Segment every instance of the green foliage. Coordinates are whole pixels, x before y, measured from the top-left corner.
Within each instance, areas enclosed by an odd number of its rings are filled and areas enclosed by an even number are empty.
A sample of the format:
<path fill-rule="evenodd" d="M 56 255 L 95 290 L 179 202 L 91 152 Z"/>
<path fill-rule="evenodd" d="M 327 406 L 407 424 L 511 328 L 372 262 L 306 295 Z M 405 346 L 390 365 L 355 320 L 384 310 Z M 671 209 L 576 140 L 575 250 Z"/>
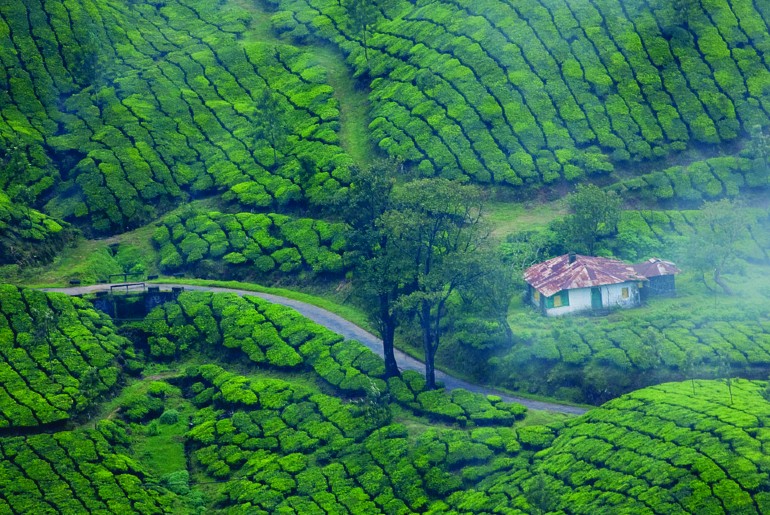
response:
<path fill-rule="evenodd" d="M 322 379 L 342 390 L 364 392 L 369 386 L 368 377 L 380 377 L 383 372 L 382 361 L 357 341 L 347 341 L 323 327 L 309 321 L 293 310 L 251 296 L 239 297 L 233 294 L 215 294 L 199 292 L 184 292 L 176 301 L 167 303 L 152 311 L 144 324 L 151 355 L 161 358 L 180 357 L 193 349 L 214 354 L 226 349 L 242 352 L 254 363 L 286 370 L 311 366 Z M 240 392 L 236 384 L 226 391 L 235 396 L 246 395 L 241 401 L 252 405 L 257 400 L 251 395 Z M 204 390 L 198 394 L 203 402 L 212 395 Z"/>
<path fill-rule="evenodd" d="M 175 424 L 179 419 L 179 412 L 173 409 L 169 409 L 164 411 L 159 418 L 159 422 L 166 425 Z"/>
<path fill-rule="evenodd" d="M 702 200 L 714 200 L 722 198 L 736 198 L 743 193 L 768 187 L 770 177 L 765 157 L 753 157 L 759 150 L 748 152 L 752 157 L 743 157 L 727 156 L 698 161 L 687 166 L 676 166 L 618 182 L 610 188 L 626 198 L 636 198 L 650 202 L 665 202 L 673 199 L 682 203 L 693 203 Z"/>
<path fill-rule="evenodd" d="M 171 424 L 175 422 L 173 413 L 164 412 L 165 401 L 167 397 L 174 396 L 179 394 L 178 390 L 167 383 L 159 381 L 153 381 L 124 393 L 119 406 L 121 417 L 130 422 L 143 422 L 157 417 L 162 414 L 160 422 L 164 424 Z M 178 412 L 176 416 L 178 419 Z"/>
<path fill-rule="evenodd" d="M 683 253 L 684 262 L 703 274 L 707 272 L 713 272 L 714 282 L 720 286 L 725 293 L 732 294 L 731 290 L 721 278 L 721 274 L 734 266 L 737 261 L 741 245 L 751 238 L 748 228 L 749 224 L 747 213 L 739 202 L 723 199 L 716 202 L 711 202 L 704 204 L 695 221 L 695 229 L 686 245 L 686 249 Z"/>
<path fill-rule="evenodd" d="M 3 7 L 4 93 L 0 98 L 0 188 L 29 187 L 36 198 L 44 191 L 50 200 L 45 208 L 56 217 L 78 223 L 90 235 L 130 230 L 196 195 L 229 192 L 250 207 L 283 206 L 290 203 L 325 204 L 340 191 L 350 159 L 338 145 L 339 107 L 324 73 L 311 63 L 312 55 L 291 46 L 239 41 L 252 23 L 253 14 L 243 8 L 216 2 L 202 6 L 188 0 L 169 0 L 159 4 L 132 2 L 131 8 L 98 14 L 106 9 L 102 0 L 91 0 L 52 7 L 26 1 Z M 295 172 L 304 166 L 325 176 L 322 182 L 305 181 Z M 263 192 L 259 198 L 232 189 L 246 183 Z M 258 100 L 266 95 L 273 99 L 273 110 Z"/>
<path fill-rule="evenodd" d="M 768 415 L 769 404 L 760 399 L 760 385 L 739 379 L 733 383 L 736 405 L 728 405 L 728 391 L 720 381 L 698 381 L 694 395 L 687 383 L 672 383 L 644 389 L 611 402 L 563 429 L 537 465 L 552 492 L 568 485 L 553 510 L 580 503 L 582 514 L 597 509 L 601 501 L 594 491 L 596 477 L 607 484 L 624 485 L 614 490 L 618 493 L 614 509 L 634 511 L 644 505 L 659 511 L 680 506 L 687 511 L 714 509 L 722 502 L 729 512 L 744 510 L 760 492 L 763 479 L 768 472 L 756 431 Z M 751 417 L 745 415 L 741 406 L 753 406 Z"/>
<path fill-rule="evenodd" d="M 4 191 L 0 191 L 0 264 L 13 264 L 24 266 L 49 262 L 64 246 L 75 238 L 76 234 L 72 227 L 65 222 L 54 219 L 34 209 L 30 205 L 33 199 L 27 198 L 22 202 L 13 202 Z M 29 191 L 27 187 L 23 190 Z"/>
<path fill-rule="evenodd" d="M 409 438 L 405 427 L 382 419 L 375 423 L 362 406 L 387 402 L 382 396 L 374 403 L 351 404 L 318 392 L 315 388 L 272 378 L 248 378 L 230 373 L 215 365 L 206 365 L 188 370 L 187 378 L 202 388 L 211 387 L 217 391 L 212 401 L 217 411 L 201 410 L 187 436 L 196 466 L 212 477 L 223 479 L 248 476 L 248 481 L 224 482 L 219 487 L 219 497 L 227 510 L 246 509 L 244 493 L 249 492 L 250 507 L 271 512 L 284 505 L 305 506 L 312 502 L 328 508 L 345 506 L 352 512 L 364 511 L 373 513 L 402 512 L 426 506 L 432 497 L 442 497 L 476 483 L 481 475 L 502 470 L 521 450 L 514 430 L 486 428 L 483 433 L 444 429 L 430 429 L 415 438 Z M 254 392 L 259 401 L 246 407 L 238 399 L 228 399 L 227 388 L 230 383 L 240 384 L 239 390 Z M 479 475 L 457 474 L 460 467 L 474 468 Z"/>
<path fill-rule="evenodd" d="M 770 342 L 763 334 L 769 320 L 761 308 L 751 309 L 738 302 L 724 302 L 716 306 L 696 295 L 688 299 L 665 300 L 659 299 L 646 308 L 624 312 L 621 318 L 594 318 L 548 319 L 521 314 L 511 318 L 512 329 L 519 341 L 505 356 L 491 360 L 492 374 L 508 387 L 527 388 L 551 395 L 562 395 L 574 401 L 601 402 L 633 389 L 655 383 L 666 377 L 715 377 L 720 355 L 727 355 L 734 370 L 745 370 L 770 363 Z M 567 384 L 573 388 L 560 389 Z"/>
<path fill-rule="evenodd" d="M 96 399 L 116 385 L 120 372 L 116 359 L 133 354 L 127 339 L 118 335 L 111 321 L 85 301 L 60 294 L 49 294 L 0 284 L 0 352 L 2 359 L 0 384 L 4 386 L 0 395 L 0 427 L 26 427 L 62 421 L 91 407 Z"/>
<path fill-rule="evenodd" d="M 602 239 L 615 234 L 620 215 L 621 198 L 612 191 L 607 192 L 594 185 L 579 185 L 575 192 L 568 197 L 568 203 L 571 214 L 562 221 L 555 223 L 553 228 L 564 249 L 589 255 L 595 255 L 598 242 Z"/>
<path fill-rule="evenodd" d="M 337 274 L 343 271 L 344 244 L 339 243 L 345 229 L 343 224 L 303 218 L 291 218 L 284 215 L 241 213 L 235 215 L 209 211 L 205 212 L 186 211 L 177 216 L 166 217 L 164 225 L 156 229 L 153 239 L 161 254 L 161 268 L 166 271 L 174 271 L 187 268 L 195 268 L 199 277 L 203 273 L 198 263 L 205 259 L 221 259 L 229 265 L 227 272 L 250 273 L 261 276 L 277 271 L 287 273 L 307 271 L 317 274 Z"/>
<path fill-rule="evenodd" d="M 361 15 L 373 2 L 334 3 L 311 0 L 273 0 L 280 13 L 273 18 L 275 28 L 290 37 L 312 34 L 338 45 L 358 75 L 372 78 L 372 141 L 392 156 L 403 158 L 427 175 L 464 176 L 476 181 L 514 185 L 549 184 L 559 180 L 577 181 L 586 176 L 611 173 L 616 162 L 652 159 L 669 155 L 697 142 L 711 144 L 734 140 L 757 125 L 768 126 L 767 114 L 761 107 L 770 92 L 758 42 L 766 40 L 766 10 L 749 2 L 701 4 L 687 1 L 687 7 L 638 2 L 628 6 L 603 1 L 584 9 L 549 3 L 508 4 L 495 1 L 429 3 L 391 2 L 371 19 Z"/>
<path fill-rule="evenodd" d="M 154 480 L 134 458 L 130 457 L 124 448 L 128 438 L 125 428 L 111 421 L 101 421 L 95 430 L 62 431 L 52 434 L 41 434 L 22 437 L 5 437 L 0 439 L 0 451 L 4 457 L 4 465 L 0 475 L 3 493 L 2 508 L 14 512 L 37 513 L 72 512 L 178 513 L 174 503 L 176 497 L 172 492 L 178 492 L 179 483 L 175 478 L 167 482 L 169 489 L 155 485 L 149 489 L 145 482 Z"/>

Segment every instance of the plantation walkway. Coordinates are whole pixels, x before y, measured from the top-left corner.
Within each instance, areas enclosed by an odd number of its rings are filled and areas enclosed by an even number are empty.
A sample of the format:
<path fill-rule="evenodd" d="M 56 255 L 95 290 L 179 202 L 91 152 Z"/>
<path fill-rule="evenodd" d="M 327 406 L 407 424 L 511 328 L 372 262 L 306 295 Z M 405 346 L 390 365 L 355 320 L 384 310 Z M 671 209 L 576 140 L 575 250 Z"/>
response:
<path fill-rule="evenodd" d="M 338 315 L 319 307 L 303 302 L 271 294 L 228 288 L 180 284 L 152 284 L 166 290 L 174 286 L 183 286 L 186 291 L 206 291 L 220 293 L 234 293 L 240 296 L 247 295 L 259 297 L 271 302 L 293 308 L 309 319 L 348 339 L 357 340 L 379 355 L 383 355 L 382 341 L 377 337 Z M 447 390 L 460 388 L 477 393 L 497 395 L 506 401 L 519 403 L 530 409 L 556 412 L 577 415 L 585 413 L 586 409 L 570 405 L 539 401 L 507 394 L 453 377 L 436 369 L 436 380 L 444 383 Z M 59 292 L 71 295 L 87 294 L 102 290 L 109 290 L 110 284 L 93 285 L 62 288 L 45 288 L 44 291 Z M 395 356 L 401 370 L 412 370 L 423 373 L 425 364 L 396 349 Z"/>

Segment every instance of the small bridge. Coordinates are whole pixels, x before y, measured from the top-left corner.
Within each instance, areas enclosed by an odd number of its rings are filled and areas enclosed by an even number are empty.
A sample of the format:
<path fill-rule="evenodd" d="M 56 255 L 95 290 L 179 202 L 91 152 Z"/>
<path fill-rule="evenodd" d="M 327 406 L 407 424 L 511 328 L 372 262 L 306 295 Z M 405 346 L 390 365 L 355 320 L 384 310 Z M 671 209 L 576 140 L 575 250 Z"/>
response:
<path fill-rule="evenodd" d="M 95 308 L 105 313 L 115 320 L 121 321 L 136 320 L 141 320 L 154 308 L 164 303 L 175 299 L 184 291 L 184 287 L 173 287 L 169 290 L 162 290 L 160 286 L 154 285 L 147 286 L 143 281 L 134 283 L 123 283 L 109 285 L 109 289 L 98 290 L 94 291 L 95 297 L 92 301 Z"/>

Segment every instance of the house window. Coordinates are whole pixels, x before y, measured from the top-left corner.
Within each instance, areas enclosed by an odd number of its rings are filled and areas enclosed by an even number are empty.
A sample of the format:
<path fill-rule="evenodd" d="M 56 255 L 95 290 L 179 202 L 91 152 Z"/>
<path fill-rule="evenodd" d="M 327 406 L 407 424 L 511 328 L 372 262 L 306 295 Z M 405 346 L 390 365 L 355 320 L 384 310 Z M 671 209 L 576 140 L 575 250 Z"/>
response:
<path fill-rule="evenodd" d="M 535 303 L 539 304 L 541 295 L 539 291 L 535 290 L 533 296 L 533 297 Z"/>
<path fill-rule="evenodd" d="M 567 290 L 563 290 L 550 297 L 546 297 L 546 308 L 553 308 L 564 307 L 569 306 L 569 293 Z"/>
<path fill-rule="evenodd" d="M 628 299 L 629 297 L 629 289 L 628 287 L 624 287 L 623 289 L 622 287 L 622 298 L 624 299 Z"/>

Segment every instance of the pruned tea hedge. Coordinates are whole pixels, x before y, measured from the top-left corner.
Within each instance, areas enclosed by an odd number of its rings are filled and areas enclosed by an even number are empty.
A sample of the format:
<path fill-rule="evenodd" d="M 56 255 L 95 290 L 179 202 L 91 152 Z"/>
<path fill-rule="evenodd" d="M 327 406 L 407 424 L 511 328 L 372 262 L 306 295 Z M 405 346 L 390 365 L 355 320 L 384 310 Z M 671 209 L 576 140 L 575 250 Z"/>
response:
<path fill-rule="evenodd" d="M 0 284 L 0 414 L 0 428 L 37 426 L 67 420 L 73 415 L 90 408 L 98 397 L 115 386 L 122 372 L 117 360 L 133 352 L 127 339 L 118 335 L 111 321 L 85 301 L 60 294 L 50 294 Z"/>

